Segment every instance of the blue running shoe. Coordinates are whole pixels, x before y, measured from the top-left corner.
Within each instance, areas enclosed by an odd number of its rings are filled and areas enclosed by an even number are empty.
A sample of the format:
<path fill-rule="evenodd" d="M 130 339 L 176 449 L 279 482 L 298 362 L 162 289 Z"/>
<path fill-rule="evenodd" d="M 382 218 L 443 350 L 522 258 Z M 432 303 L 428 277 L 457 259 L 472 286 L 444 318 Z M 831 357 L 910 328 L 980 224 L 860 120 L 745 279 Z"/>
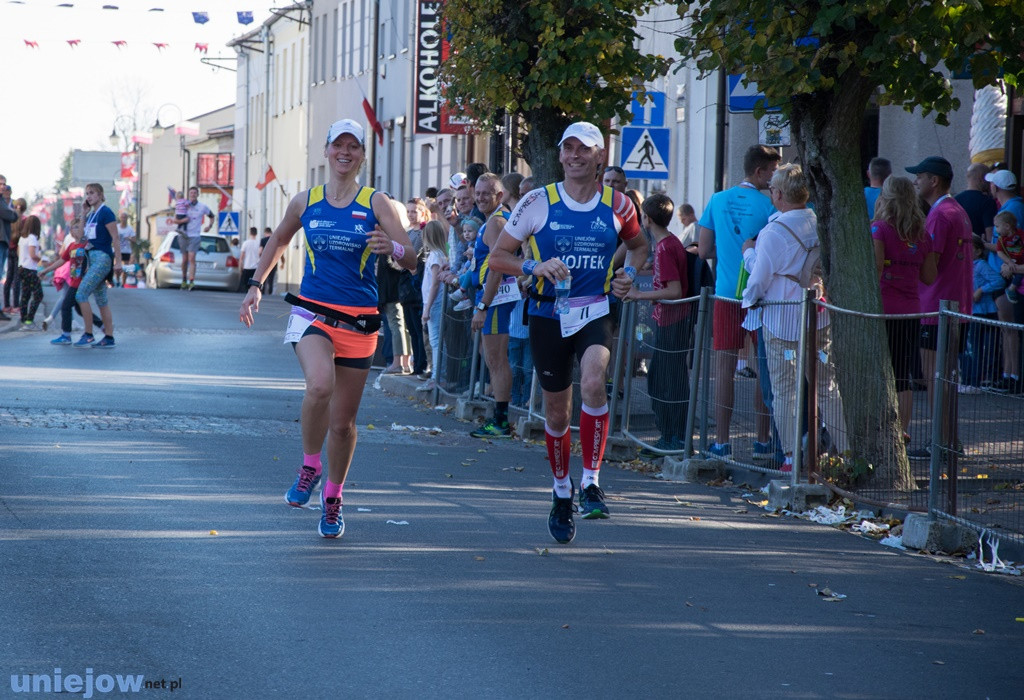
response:
<path fill-rule="evenodd" d="M 302 507 L 307 504 L 313 491 L 319 483 L 322 475 L 316 473 L 313 467 L 307 466 L 302 466 L 299 471 L 295 482 L 285 495 L 285 501 L 290 505 L 296 507 Z"/>
<path fill-rule="evenodd" d="M 731 444 L 727 443 L 720 445 L 714 442 L 708 449 L 709 456 L 730 457 L 731 455 Z"/>
<path fill-rule="evenodd" d="M 560 498 L 552 491 L 552 506 L 549 516 L 548 528 L 551 535 L 556 542 L 563 544 L 571 543 L 575 536 L 576 530 L 573 515 L 575 509 L 572 494 L 567 498 Z"/>
<path fill-rule="evenodd" d="M 322 514 L 318 528 L 319 534 L 325 538 L 338 538 L 342 536 L 345 528 L 342 511 L 342 502 L 340 498 L 325 498 L 321 490 L 321 498 Z"/>
<path fill-rule="evenodd" d="M 605 519 L 609 518 L 609 512 L 604 500 L 604 492 L 597 484 L 592 484 L 580 490 L 579 497 L 579 509 L 583 519 Z"/>
<path fill-rule="evenodd" d="M 71 345 L 73 341 L 72 340 L 69 334 L 63 334 L 49 342 L 53 345 Z"/>
<path fill-rule="evenodd" d="M 104 335 L 104 337 L 99 341 L 93 344 L 92 348 L 99 349 L 111 349 L 115 347 L 115 342 L 114 338 L 108 335 Z"/>
<path fill-rule="evenodd" d="M 91 347 L 95 341 L 93 335 L 83 333 L 79 340 L 74 342 L 71 346 L 78 348 L 84 348 Z"/>

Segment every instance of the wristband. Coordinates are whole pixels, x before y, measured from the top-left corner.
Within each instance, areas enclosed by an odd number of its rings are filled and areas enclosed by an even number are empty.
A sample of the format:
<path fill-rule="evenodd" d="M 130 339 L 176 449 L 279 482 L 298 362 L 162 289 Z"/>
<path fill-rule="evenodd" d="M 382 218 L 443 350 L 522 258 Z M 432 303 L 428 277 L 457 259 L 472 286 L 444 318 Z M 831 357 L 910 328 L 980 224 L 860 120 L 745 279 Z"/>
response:
<path fill-rule="evenodd" d="M 635 281 L 637 273 L 636 268 L 631 266 L 624 266 L 623 269 L 624 273 L 629 277 L 631 281 Z"/>
<path fill-rule="evenodd" d="M 393 251 L 392 256 L 397 259 L 403 258 L 405 253 L 405 249 L 403 245 L 395 241 L 392 241 Z"/>
<path fill-rule="evenodd" d="M 523 274 L 528 276 L 533 274 L 534 270 L 538 264 L 538 261 L 531 259 L 526 259 L 522 264 L 521 271 L 522 269 Z"/>

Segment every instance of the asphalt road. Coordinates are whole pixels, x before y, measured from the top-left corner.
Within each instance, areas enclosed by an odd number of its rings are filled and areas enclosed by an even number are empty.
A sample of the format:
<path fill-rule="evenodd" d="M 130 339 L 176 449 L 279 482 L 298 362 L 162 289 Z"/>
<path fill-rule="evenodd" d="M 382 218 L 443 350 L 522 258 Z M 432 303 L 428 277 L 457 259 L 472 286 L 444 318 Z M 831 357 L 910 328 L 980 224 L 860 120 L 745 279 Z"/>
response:
<path fill-rule="evenodd" d="M 252 331 L 237 323 L 238 294 L 168 290 L 111 290 L 118 347 L 111 351 L 51 347 L 49 333 L 3 333 L 0 340 L 0 698 L 20 696 L 24 675 L 89 677 L 95 697 L 133 697 L 117 689 L 115 675 L 141 674 L 152 689 L 139 692 L 182 698 L 416 697 L 765 698 L 1019 698 L 1024 678 L 1024 588 L 1019 580 L 976 573 L 809 522 L 770 517 L 741 498 L 742 490 L 667 482 L 606 464 L 602 478 L 614 516 L 608 521 L 581 521 L 575 543 L 557 546 L 545 532 L 551 482 L 543 447 L 514 441 L 487 443 L 467 438 L 468 423 L 367 386 L 359 418 L 360 440 L 345 497 L 346 536 L 334 541 L 317 537 L 318 511 L 286 507 L 282 499 L 298 464 L 302 380 L 291 349 L 281 343 L 287 306 L 268 299 Z M 840 602 L 826 602 L 811 584 L 847 595 Z M 440 431 L 393 430 L 392 424 Z"/>

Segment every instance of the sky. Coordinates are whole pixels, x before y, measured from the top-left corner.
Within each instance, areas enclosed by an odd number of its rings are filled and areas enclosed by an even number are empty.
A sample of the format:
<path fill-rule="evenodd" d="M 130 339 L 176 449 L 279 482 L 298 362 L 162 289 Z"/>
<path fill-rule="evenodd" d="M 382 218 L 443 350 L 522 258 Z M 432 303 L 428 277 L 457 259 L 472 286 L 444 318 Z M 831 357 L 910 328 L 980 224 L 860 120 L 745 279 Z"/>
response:
<path fill-rule="evenodd" d="M 235 98 L 235 73 L 202 64 L 195 43 L 208 44 L 207 58 L 234 58 L 236 53 L 225 45 L 228 40 L 259 27 L 270 14 L 270 8 L 291 6 L 286 0 L 20 0 L 0 0 L 0 70 L 5 88 L 0 99 L 0 173 L 6 176 L 15 197 L 29 198 L 38 191 L 49 193 L 60 176 L 60 162 L 69 149 L 121 150 L 110 145 L 109 136 L 119 115 L 122 126 L 133 121 L 146 128 L 157 113 L 164 126 L 232 104 Z M 236 11 L 252 11 L 254 22 L 245 26 L 238 22 Z M 191 11 L 207 11 L 210 21 L 197 25 Z M 121 49 L 113 44 L 114 40 L 127 42 Z M 117 6 L 117 10 L 102 9 L 104 5 Z M 164 12 L 150 12 L 150 8 L 164 8 Z M 222 64 L 234 69 L 233 60 Z M 168 44 L 160 50 L 153 43 Z M 67 43 L 79 39 L 75 48 Z"/>

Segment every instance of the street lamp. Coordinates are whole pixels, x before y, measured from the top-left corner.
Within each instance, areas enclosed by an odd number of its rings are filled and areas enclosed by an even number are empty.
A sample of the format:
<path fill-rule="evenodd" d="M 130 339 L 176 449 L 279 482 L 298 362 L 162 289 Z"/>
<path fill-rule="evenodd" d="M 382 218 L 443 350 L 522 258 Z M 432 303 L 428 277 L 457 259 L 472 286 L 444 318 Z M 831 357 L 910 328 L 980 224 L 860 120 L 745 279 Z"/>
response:
<path fill-rule="evenodd" d="M 167 127 L 160 123 L 160 115 L 161 111 L 168 107 L 176 109 L 178 117 L 177 122 L 173 122 L 176 126 L 176 131 L 179 135 L 179 146 L 180 152 L 186 155 L 182 163 L 182 191 L 185 192 L 188 185 L 188 174 L 191 153 L 185 147 L 185 134 L 182 129 L 183 115 L 181 108 L 176 103 L 165 103 L 156 108 L 156 114 L 154 123 L 151 128 L 154 138 L 160 138 L 165 132 Z"/>
<path fill-rule="evenodd" d="M 135 189 L 135 231 L 136 251 L 141 240 L 141 215 L 142 175 L 142 163 L 143 155 L 142 144 L 134 132 L 131 139 L 131 149 L 135 157 L 134 167 L 136 168 Z M 128 124 L 133 130 L 136 122 L 134 117 L 127 115 L 116 115 L 110 138 L 111 145 L 116 147 L 120 145 L 123 153 L 127 145 L 121 145 L 120 136 L 126 134 L 126 129 L 122 124 Z M 114 254 L 120 254 L 116 250 Z"/>

